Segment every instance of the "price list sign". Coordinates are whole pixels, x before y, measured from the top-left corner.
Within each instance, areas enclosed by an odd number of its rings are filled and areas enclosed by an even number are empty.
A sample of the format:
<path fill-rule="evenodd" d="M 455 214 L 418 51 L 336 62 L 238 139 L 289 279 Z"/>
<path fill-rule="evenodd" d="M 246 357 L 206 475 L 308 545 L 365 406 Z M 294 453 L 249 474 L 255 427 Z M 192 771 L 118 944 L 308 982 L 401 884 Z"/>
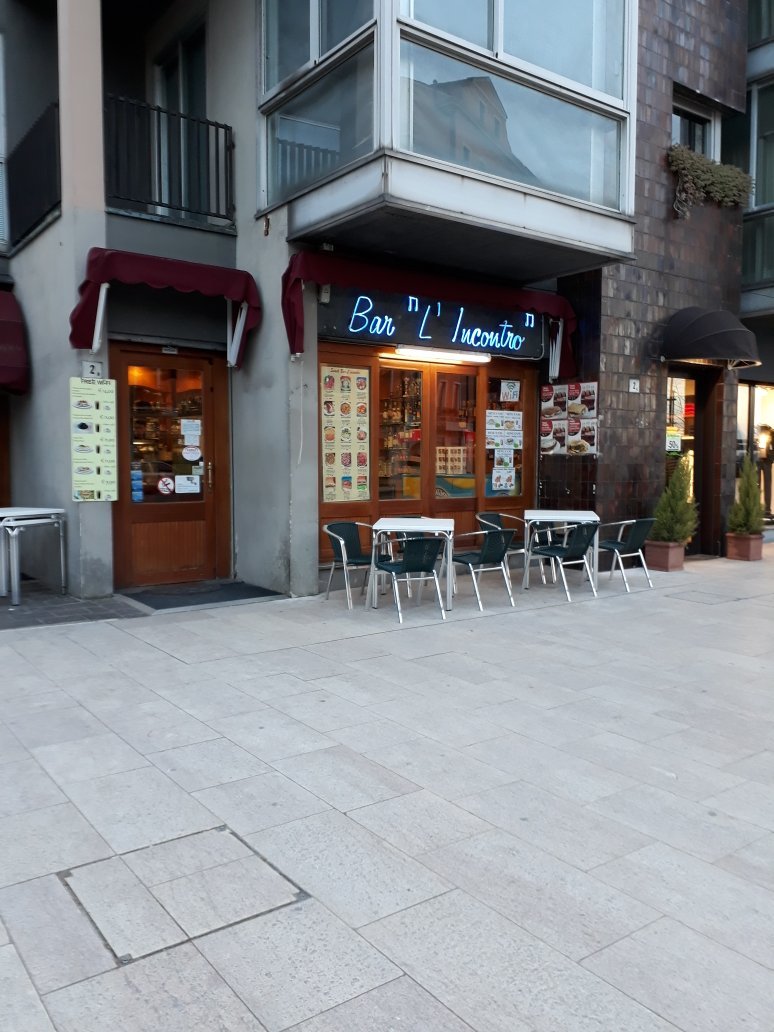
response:
<path fill-rule="evenodd" d="M 72 499 L 81 502 L 118 500 L 116 417 L 116 381 L 108 379 L 74 378 L 70 379 L 69 413 L 71 445 Z"/>

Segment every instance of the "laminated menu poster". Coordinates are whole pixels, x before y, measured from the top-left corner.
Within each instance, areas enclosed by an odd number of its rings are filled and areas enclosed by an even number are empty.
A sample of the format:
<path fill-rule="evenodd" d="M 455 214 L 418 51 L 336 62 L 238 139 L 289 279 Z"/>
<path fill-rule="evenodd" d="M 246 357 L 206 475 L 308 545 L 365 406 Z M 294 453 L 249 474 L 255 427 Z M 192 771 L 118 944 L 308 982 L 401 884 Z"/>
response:
<path fill-rule="evenodd" d="M 598 421 L 594 419 L 578 418 L 570 417 L 568 421 L 567 450 L 567 455 L 596 455 L 598 450 Z"/>
<path fill-rule="evenodd" d="M 71 377 L 70 382 L 69 413 L 71 448 L 72 498 L 79 502 L 102 501 L 115 501 L 118 497 L 116 414 L 116 380 Z"/>
<path fill-rule="evenodd" d="M 541 418 L 540 425 L 540 454 L 566 454 L 566 445 L 568 429 L 568 419 L 549 419 Z"/>
<path fill-rule="evenodd" d="M 323 502 L 365 501 L 370 499 L 369 398 L 369 369 L 327 365 L 322 365 L 320 375 L 321 454 L 322 460 Z"/>

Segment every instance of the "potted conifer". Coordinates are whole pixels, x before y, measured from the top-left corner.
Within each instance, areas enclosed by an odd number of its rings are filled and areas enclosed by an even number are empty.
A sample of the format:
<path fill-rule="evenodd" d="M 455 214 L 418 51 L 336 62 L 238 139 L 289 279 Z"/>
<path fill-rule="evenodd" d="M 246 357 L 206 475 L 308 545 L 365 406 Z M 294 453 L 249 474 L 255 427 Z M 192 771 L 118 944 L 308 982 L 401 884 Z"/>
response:
<path fill-rule="evenodd" d="M 654 514 L 655 521 L 649 538 L 645 545 L 646 564 L 652 569 L 670 572 L 683 568 L 685 547 L 696 529 L 698 523 L 697 508 L 691 493 L 691 472 L 687 460 L 684 456 L 677 464 L 657 504 Z"/>
<path fill-rule="evenodd" d="M 762 555 L 764 512 L 760 497 L 758 470 L 749 455 L 744 456 L 740 473 L 737 499 L 732 505 L 727 516 L 726 554 L 729 559 L 760 560 Z"/>

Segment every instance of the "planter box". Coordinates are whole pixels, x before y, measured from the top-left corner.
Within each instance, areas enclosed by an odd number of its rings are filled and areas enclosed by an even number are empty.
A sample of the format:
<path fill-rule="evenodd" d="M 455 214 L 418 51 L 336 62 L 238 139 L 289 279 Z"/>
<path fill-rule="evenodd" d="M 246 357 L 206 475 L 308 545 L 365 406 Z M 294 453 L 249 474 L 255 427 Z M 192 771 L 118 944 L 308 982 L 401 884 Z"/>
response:
<path fill-rule="evenodd" d="M 728 532 L 725 537 L 726 543 L 726 557 L 730 559 L 751 561 L 762 559 L 763 534 L 751 535 L 732 533 Z"/>
<path fill-rule="evenodd" d="M 678 543 L 647 540 L 644 549 L 647 566 L 653 570 L 671 572 L 683 569 L 685 550 L 685 545 Z"/>

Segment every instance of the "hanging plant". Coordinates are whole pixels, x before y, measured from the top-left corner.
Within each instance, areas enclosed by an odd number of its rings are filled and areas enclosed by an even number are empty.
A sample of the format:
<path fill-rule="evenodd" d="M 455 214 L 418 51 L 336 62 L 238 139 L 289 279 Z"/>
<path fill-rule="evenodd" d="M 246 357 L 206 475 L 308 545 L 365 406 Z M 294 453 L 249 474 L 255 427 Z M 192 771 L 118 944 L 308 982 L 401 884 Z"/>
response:
<path fill-rule="evenodd" d="M 752 186 L 752 179 L 748 174 L 735 166 L 718 163 L 682 145 L 674 145 L 667 152 L 667 164 L 676 177 L 676 187 L 674 208 L 679 218 L 689 218 L 689 208 L 709 200 L 723 207 L 746 206 Z"/>

